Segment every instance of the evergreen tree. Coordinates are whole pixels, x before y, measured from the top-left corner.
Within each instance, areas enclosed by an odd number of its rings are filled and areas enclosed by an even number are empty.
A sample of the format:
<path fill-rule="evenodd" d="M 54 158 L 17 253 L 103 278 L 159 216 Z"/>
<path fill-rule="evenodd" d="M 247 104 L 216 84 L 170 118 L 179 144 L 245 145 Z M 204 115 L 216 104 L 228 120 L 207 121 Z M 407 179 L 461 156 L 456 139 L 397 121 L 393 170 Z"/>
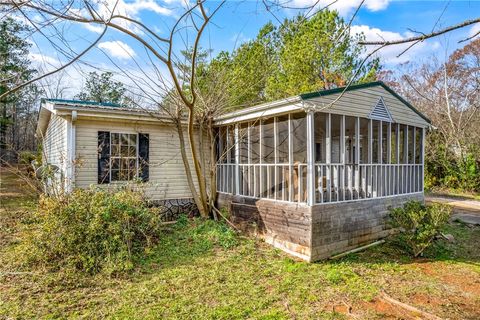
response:
<path fill-rule="evenodd" d="M 375 59 L 363 64 L 362 57 L 364 50 L 358 43 L 363 35 L 351 36 L 346 22 L 334 11 L 323 10 L 309 19 L 299 16 L 285 20 L 281 26 L 276 27 L 271 23 L 267 23 L 259 32 L 256 38 L 243 44 L 231 54 L 223 52 L 210 63 L 218 67 L 212 70 L 226 69 L 230 104 L 239 107 L 247 106 L 303 93 L 344 86 L 353 78 L 353 83 L 366 82 L 376 80 L 377 73 L 380 69 L 379 60 Z"/>
<path fill-rule="evenodd" d="M 6 92 L 17 85 L 30 79 L 36 71 L 31 67 L 31 63 L 28 57 L 29 49 L 31 45 L 25 38 L 29 28 L 25 25 L 12 18 L 7 16 L 0 23 L 0 95 Z M 17 104 L 22 99 L 23 91 L 30 89 L 29 88 L 19 91 L 14 94 L 8 95 L 0 101 L 0 156 L 5 160 L 12 160 L 6 156 L 7 152 L 7 131 L 15 122 L 19 111 Z M 16 132 L 14 129 L 12 138 L 15 143 L 16 140 Z"/>
<path fill-rule="evenodd" d="M 92 101 L 102 103 L 112 103 L 124 105 L 128 105 L 131 104 L 131 100 L 126 96 L 126 89 L 123 83 L 119 81 L 114 81 L 112 72 L 106 72 L 99 74 L 96 72 L 90 72 L 85 84 L 85 86 L 81 92 L 75 96 L 75 98 L 84 101 Z"/>

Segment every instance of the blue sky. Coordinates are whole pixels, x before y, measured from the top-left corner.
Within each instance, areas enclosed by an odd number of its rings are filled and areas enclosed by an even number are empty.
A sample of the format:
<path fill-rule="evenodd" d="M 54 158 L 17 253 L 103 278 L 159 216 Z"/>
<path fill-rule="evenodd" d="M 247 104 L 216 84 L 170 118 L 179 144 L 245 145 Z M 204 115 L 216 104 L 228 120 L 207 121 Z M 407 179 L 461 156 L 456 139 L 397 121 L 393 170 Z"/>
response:
<path fill-rule="evenodd" d="M 480 1 L 410 1 L 366 0 L 362 8 L 354 20 L 352 26 L 352 32 L 364 32 L 368 40 L 375 40 L 381 37 L 388 40 L 405 38 L 414 35 L 413 30 L 427 33 L 451 25 L 480 16 Z M 202 39 L 202 47 L 213 49 L 213 56 L 222 50 L 231 50 L 243 42 L 255 38 L 260 28 L 269 21 L 278 24 L 277 19 L 294 16 L 299 11 L 275 8 L 274 14 L 267 11 L 261 1 L 228 1 L 220 10 L 206 30 Z M 96 47 L 82 59 L 83 63 L 68 69 L 66 78 L 71 88 L 69 95 L 81 87 L 85 73 L 94 70 L 111 70 L 117 73 L 118 78 L 122 76 L 116 65 L 141 78 L 145 76 L 138 73 L 138 64 L 144 66 L 147 73 L 154 73 L 156 69 L 150 64 L 141 45 L 133 39 L 111 29 Z M 427 41 L 418 45 L 399 58 L 396 57 L 406 46 L 387 47 L 378 53 L 387 68 L 394 69 L 400 63 L 412 60 L 418 62 L 430 58 L 432 54 L 442 57 L 461 46 L 458 41 L 480 30 L 480 24 L 473 25 Z M 140 20 L 162 36 L 166 36 L 177 16 L 184 10 L 185 0 L 120 0 L 119 12 Z M 57 54 L 45 37 L 37 35 L 32 39 L 35 43 L 31 57 L 33 61 L 46 70 L 67 60 L 64 56 Z M 99 26 L 68 25 L 65 34 L 71 41 L 73 50 L 79 52 L 98 36 Z M 338 10 L 341 16 L 348 20 L 352 15 L 360 0 L 339 0 L 330 8 Z M 183 34 L 183 38 L 177 36 L 175 50 L 184 48 L 183 40 L 191 44 L 193 40 L 192 35 Z M 315 0 L 291 0 L 290 6 L 303 6 L 315 2 Z M 156 63 L 159 73 L 166 73 L 165 67 L 160 63 Z M 207 9 L 211 10 L 219 3 L 207 1 Z M 320 0 L 320 7 L 333 0 Z M 32 15 L 33 21 L 41 21 L 42 17 Z M 110 2 L 115 0 L 104 0 Z"/>

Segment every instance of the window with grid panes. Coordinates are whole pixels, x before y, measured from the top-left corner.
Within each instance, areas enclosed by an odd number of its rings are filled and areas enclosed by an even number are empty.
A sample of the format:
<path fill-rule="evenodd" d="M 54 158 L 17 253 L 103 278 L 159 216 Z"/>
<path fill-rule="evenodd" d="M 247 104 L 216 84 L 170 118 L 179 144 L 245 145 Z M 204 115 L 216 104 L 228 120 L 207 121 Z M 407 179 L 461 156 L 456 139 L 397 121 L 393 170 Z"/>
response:
<path fill-rule="evenodd" d="M 111 133 L 111 138 L 110 140 L 111 144 L 110 148 L 111 154 L 110 158 L 111 164 L 110 166 L 111 170 L 111 181 L 124 181 L 131 180 L 137 177 L 137 134 L 117 133 Z"/>

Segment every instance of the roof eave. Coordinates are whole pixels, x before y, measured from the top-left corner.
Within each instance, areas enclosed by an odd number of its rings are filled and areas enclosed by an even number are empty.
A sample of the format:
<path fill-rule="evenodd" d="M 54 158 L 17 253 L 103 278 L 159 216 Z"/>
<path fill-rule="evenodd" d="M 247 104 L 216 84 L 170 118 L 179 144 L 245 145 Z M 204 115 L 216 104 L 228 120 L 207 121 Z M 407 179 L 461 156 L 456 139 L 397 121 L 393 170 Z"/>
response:
<path fill-rule="evenodd" d="M 214 121 L 215 125 L 224 125 L 230 123 L 245 121 L 249 120 L 253 118 L 259 118 L 268 116 L 277 115 L 290 111 L 298 109 L 299 105 L 298 104 L 302 102 L 301 96 L 294 96 L 288 98 L 271 102 L 265 103 L 259 105 L 236 111 L 230 112 L 220 116 L 216 117 Z"/>

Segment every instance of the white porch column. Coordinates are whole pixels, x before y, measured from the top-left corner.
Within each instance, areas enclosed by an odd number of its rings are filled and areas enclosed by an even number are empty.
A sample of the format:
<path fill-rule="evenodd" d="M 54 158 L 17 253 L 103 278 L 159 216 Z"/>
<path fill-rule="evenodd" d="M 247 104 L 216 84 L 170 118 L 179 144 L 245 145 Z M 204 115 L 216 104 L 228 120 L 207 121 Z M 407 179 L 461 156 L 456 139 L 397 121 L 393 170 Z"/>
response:
<path fill-rule="evenodd" d="M 289 162 L 289 171 L 288 169 L 289 175 L 289 201 L 292 202 L 295 200 L 294 193 L 294 183 L 293 185 L 294 178 L 293 169 L 294 171 L 293 162 L 293 136 L 292 131 L 293 133 L 292 117 L 290 113 L 288 116 L 288 142 L 289 150 L 288 154 Z"/>
<path fill-rule="evenodd" d="M 315 149 L 314 126 L 314 111 L 309 111 L 306 118 L 307 122 L 307 205 L 312 206 L 315 202 L 315 185 L 314 183 L 315 179 L 314 175 L 315 175 L 314 169 L 315 163 L 315 154 L 314 156 Z"/>
<path fill-rule="evenodd" d="M 326 113 L 325 136 L 326 136 L 325 143 L 325 148 L 326 152 L 325 156 L 326 164 L 326 201 L 324 202 L 330 202 L 331 200 L 331 115 L 329 112 L 327 115 Z"/>
<path fill-rule="evenodd" d="M 360 118 L 356 116 L 355 123 L 355 165 L 356 163 L 355 170 L 355 190 L 357 194 L 357 197 L 360 198 L 360 172 L 361 174 L 360 165 Z"/>
<path fill-rule="evenodd" d="M 345 115 L 341 115 L 340 130 L 340 161 L 342 165 L 341 167 L 340 165 L 340 182 L 338 185 L 338 200 L 345 200 L 345 170 L 346 172 L 345 163 L 346 163 L 345 159 L 346 155 L 345 138 Z"/>
<path fill-rule="evenodd" d="M 422 144 L 421 153 L 421 162 L 422 168 L 421 173 L 422 171 L 421 186 L 421 191 L 423 194 L 424 190 L 424 159 L 425 153 L 424 155 L 425 145 L 425 129 L 426 128 L 422 127 L 421 140 Z"/>
<path fill-rule="evenodd" d="M 373 168 L 372 163 L 373 163 L 372 159 L 373 133 L 373 122 L 370 118 L 369 120 L 368 127 L 368 162 L 369 166 L 368 166 L 366 178 L 367 182 L 367 197 L 370 197 L 369 198 L 373 196 Z"/>
<path fill-rule="evenodd" d="M 235 124 L 234 139 L 235 139 L 234 143 L 235 147 L 235 194 L 240 195 L 240 168 L 239 166 L 240 154 L 239 137 L 240 139 L 239 128 L 239 123 Z"/>

